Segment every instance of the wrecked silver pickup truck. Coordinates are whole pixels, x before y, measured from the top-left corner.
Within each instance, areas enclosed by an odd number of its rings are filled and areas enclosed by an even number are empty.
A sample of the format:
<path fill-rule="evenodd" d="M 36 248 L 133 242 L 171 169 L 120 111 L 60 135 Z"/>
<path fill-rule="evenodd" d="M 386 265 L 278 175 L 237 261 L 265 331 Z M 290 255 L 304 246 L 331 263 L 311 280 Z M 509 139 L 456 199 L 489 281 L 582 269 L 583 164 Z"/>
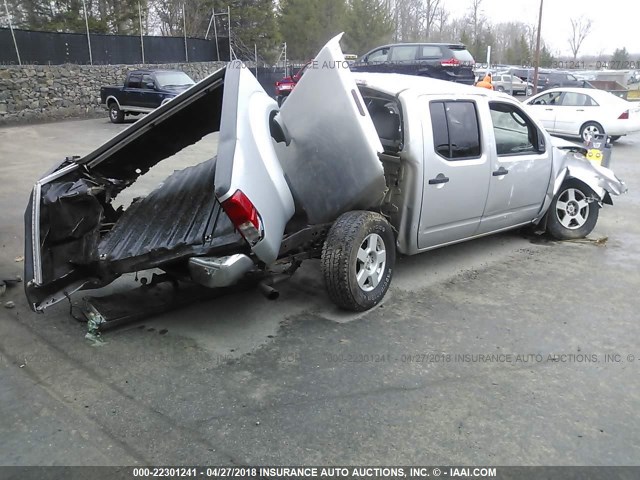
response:
<path fill-rule="evenodd" d="M 289 274 L 305 259 L 320 258 L 324 279 L 331 299 L 342 308 L 361 312 L 380 302 L 391 283 L 396 253 L 411 255 L 461 241 L 534 223 L 558 239 L 585 237 L 594 228 L 601 204 L 611 204 L 611 196 L 625 192 L 625 186 L 611 171 L 588 162 L 578 146 L 552 139 L 519 102 L 504 94 L 432 79 L 389 74 L 353 74 L 345 68 L 337 36 L 321 52 L 281 109 L 240 61 L 232 62 L 134 124 L 84 158 L 69 158 L 35 184 L 26 213 L 25 291 L 33 310 L 41 311 L 78 290 L 103 287 L 126 273 L 158 268 L 180 279 L 213 288 L 231 285 L 251 276 L 268 276 L 276 265 L 289 265 Z M 212 132 L 220 132 L 218 149 L 196 166 L 177 171 L 146 197 L 134 200 L 127 208 L 114 209 L 113 200 L 153 166 Z"/>

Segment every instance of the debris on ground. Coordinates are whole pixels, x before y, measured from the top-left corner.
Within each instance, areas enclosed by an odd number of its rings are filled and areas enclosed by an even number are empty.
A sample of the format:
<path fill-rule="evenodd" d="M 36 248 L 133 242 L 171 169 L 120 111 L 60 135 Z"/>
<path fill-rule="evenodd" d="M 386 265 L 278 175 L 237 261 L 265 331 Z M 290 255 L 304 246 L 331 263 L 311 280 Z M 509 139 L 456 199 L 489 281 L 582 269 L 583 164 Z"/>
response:
<path fill-rule="evenodd" d="M 608 240 L 608 236 L 602 236 L 604 237 L 594 238 L 586 238 L 580 239 L 568 240 L 569 242 L 587 244 L 593 244 L 597 246 L 605 246 Z"/>
<path fill-rule="evenodd" d="M 4 307 L 8 309 L 13 309 L 15 307 L 15 303 L 12 301 L 8 301 L 4 303 Z"/>
<path fill-rule="evenodd" d="M 15 262 L 20 262 L 24 261 L 24 256 L 18 256 L 15 258 Z"/>

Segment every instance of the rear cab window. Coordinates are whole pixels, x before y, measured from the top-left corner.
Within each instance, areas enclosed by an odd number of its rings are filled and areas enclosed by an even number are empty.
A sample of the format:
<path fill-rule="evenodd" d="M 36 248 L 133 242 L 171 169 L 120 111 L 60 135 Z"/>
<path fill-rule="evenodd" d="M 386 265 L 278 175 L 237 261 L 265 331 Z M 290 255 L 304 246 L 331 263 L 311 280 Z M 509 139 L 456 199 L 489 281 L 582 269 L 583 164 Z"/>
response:
<path fill-rule="evenodd" d="M 429 104 L 435 152 L 449 161 L 456 161 L 479 158 L 481 154 L 480 131 L 476 104 L 472 101 L 433 101 Z"/>
<path fill-rule="evenodd" d="M 129 77 L 127 87 L 132 88 L 141 88 L 141 84 L 142 74 L 138 73 L 134 74 L 131 74 Z"/>

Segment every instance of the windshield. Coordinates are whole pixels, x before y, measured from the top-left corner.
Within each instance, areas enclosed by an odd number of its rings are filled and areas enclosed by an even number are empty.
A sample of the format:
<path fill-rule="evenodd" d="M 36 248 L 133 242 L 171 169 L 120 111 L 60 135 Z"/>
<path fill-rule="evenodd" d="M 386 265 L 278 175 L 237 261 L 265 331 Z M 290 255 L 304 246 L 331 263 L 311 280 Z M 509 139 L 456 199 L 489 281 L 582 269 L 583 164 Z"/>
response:
<path fill-rule="evenodd" d="M 190 77 L 183 72 L 156 72 L 156 78 L 157 82 L 160 87 L 172 87 L 189 86 L 195 83 Z"/>

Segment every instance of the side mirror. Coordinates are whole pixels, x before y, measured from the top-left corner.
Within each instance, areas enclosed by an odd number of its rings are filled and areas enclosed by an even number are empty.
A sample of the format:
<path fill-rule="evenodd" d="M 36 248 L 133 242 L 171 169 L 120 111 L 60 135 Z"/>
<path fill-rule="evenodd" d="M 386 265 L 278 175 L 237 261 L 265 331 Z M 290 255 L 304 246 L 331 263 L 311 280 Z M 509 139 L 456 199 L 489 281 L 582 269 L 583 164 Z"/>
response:
<path fill-rule="evenodd" d="M 144 85 L 146 85 L 146 88 L 150 89 L 154 89 L 155 88 L 155 84 L 152 82 L 148 82 Z"/>

